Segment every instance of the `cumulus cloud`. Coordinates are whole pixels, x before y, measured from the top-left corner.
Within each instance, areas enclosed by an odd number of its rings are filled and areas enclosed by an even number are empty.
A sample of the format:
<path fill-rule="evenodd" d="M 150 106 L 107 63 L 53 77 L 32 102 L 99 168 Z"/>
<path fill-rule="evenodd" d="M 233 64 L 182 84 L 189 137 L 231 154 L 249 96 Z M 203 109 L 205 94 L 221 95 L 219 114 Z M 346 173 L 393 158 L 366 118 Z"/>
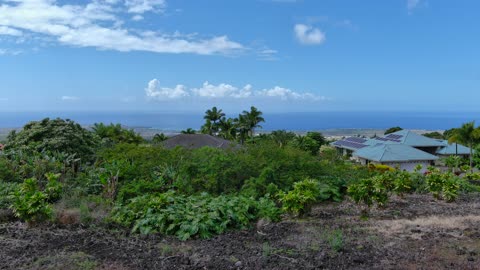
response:
<path fill-rule="evenodd" d="M 320 29 L 312 27 L 313 26 L 302 24 L 297 24 L 294 26 L 294 30 L 295 36 L 300 43 L 307 45 L 315 45 L 323 43 L 326 39 L 325 35 Z"/>
<path fill-rule="evenodd" d="M 0 35 L 16 33 L 15 30 L 53 38 L 62 44 L 81 47 L 91 47 L 125 52 L 132 51 L 144 51 L 160 53 L 190 53 L 206 55 L 217 54 L 227 54 L 241 50 L 245 47 L 239 43 L 232 41 L 225 35 L 203 38 L 176 37 L 146 30 L 138 31 L 123 27 L 124 23 L 117 15 L 123 12 L 128 12 L 138 15 L 148 12 L 154 12 L 165 7 L 165 0 L 127 0 L 123 2 L 112 0 L 95 0 L 83 5 L 66 4 L 62 5 L 53 0 L 14 0 L 0 5 L 0 26 L 3 30 Z M 142 18 L 133 16 L 134 20 Z M 125 2 L 125 6 L 120 5 Z"/>
<path fill-rule="evenodd" d="M 190 95 L 187 91 L 185 86 L 181 85 L 178 85 L 173 88 L 163 87 L 161 87 L 159 81 L 156 79 L 152 79 L 148 84 L 147 88 L 145 89 L 147 97 L 151 99 L 162 100 L 180 99 L 181 98 L 190 96 Z"/>
<path fill-rule="evenodd" d="M 251 89 L 251 85 L 247 85 L 240 89 L 232 85 L 223 83 L 216 85 L 211 84 L 207 81 L 203 83 L 202 88 L 195 88 L 190 91 L 196 96 L 207 98 L 222 98 L 226 97 L 239 98 L 243 98 L 248 97 L 252 95 Z"/>
<path fill-rule="evenodd" d="M 79 100 L 79 97 L 73 96 L 62 96 L 61 99 L 63 101 L 75 101 Z"/>
<path fill-rule="evenodd" d="M 212 99 L 229 99 L 233 100 L 238 99 L 256 99 L 271 100 L 294 101 L 299 101 L 303 100 L 308 101 L 324 101 L 329 99 L 325 97 L 306 92 L 298 92 L 290 89 L 277 86 L 270 89 L 254 90 L 252 85 L 248 84 L 243 87 L 237 87 L 230 84 L 222 83 L 216 85 L 208 82 L 209 81 L 204 82 L 202 86 L 197 88 L 188 88 L 185 86 L 180 84 L 173 88 L 162 87 L 157 79 L 154 79 L 149 82 L 147 87 L 145 90 L 147 98 L 154 100 L 158 100 L 162 101 L 169 100 L 177 100 L 183 98 Z"/>

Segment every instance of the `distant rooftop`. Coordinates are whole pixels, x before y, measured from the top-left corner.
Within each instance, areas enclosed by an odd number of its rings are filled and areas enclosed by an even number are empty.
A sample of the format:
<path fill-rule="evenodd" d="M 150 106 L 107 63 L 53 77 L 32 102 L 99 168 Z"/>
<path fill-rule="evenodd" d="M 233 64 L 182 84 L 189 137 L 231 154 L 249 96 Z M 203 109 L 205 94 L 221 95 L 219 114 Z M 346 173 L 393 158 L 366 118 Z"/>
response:
<path fill-rule="evenodd" d="M 206 134 L 179 134 L 168 139 L 163 142 L 163 146 L 168 149 L 174 148 L 178 146 L 184 147 L 190 149 L 194 149 L 203 147 L 207 146 L 209 147 L 220 148 L 225 149 L 230 148 L 236 144 L 232 142 L 218 137 L 217 137 Z"/>
<path fill-rule="evenodd" d="M 375 138 L 378 140 L 386 140 L 403 144 L 415 147 L 440 147 L 445 146 L 444 142 L 434 139 L 423 136 L 411 131 L 407 130 L 403 130 L 392 133 L 380 138 Z"/>
<path fill-rule="evenodd" d="M 412 147 L 402 144 L 380 144 L 375 146 L 367 147 L 357 150 L 353 155 L 366 159 L 379 162 L 397 162 L 420 161 L 428 161 L 437 160 L 438 157 Z"/>
<path fill-rule="evenodd" d="M 449 144 L 447 140 L 438 140 L 444 143 L 445 147 L 442 148 L 437 151 L 436 153 L 440 155 L 457 155 L 455 154 L 462 155 L 470 155 L 470 148 L 467 147 L 460 144 L 455 143 Z"/>

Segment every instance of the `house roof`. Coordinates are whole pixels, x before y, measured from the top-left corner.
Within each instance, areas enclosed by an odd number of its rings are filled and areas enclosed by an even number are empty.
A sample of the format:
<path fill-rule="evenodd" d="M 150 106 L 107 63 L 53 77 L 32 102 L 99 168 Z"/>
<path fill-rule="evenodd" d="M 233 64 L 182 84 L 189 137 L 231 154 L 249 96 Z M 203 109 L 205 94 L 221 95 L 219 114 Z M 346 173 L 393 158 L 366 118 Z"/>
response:
<path fill-rule="evenodd" d="M 210 147 L 228 149 L 226 148 L 231 148 L 234 143 L 230 141 L 217 137 L 206 134 L 179 134 L 168 139 L 163 142 L 163 146 L 168 149 L 174 148 L 178 146 L 184 147 L 190 149 L 194 149 L 203 147 L 207 146 Z"/>
<path fill-rule="evenodd" d="M 426 161 L 437 160 L 438 157 L 404 144 L 380 144 L 375 146 L 367 147 L 357 150 L 354 155 L 365 159 L 380 162 L 398 162 L 421 161 Z"/>
<path fill-rule="evenodd" d="M 467 147 L 456 143 L 449 144 L 447 140 L 438 140 L 445 144 L 445 146 L 439 149 L 436 153 L 440 155 L 456 155 L 454 154 L 463 155 L 470 155 L 470 148 Z"/>
<path fill-rule="evenodd" d="M 416 147 L 441 147 L 446 145 L 438 140 L 426 137 L 411 131 L 407 130 L 402 130 L 374 139 L 377 140 L 384 141 L 388 143 L 392 142 L 406 145 Z"/>

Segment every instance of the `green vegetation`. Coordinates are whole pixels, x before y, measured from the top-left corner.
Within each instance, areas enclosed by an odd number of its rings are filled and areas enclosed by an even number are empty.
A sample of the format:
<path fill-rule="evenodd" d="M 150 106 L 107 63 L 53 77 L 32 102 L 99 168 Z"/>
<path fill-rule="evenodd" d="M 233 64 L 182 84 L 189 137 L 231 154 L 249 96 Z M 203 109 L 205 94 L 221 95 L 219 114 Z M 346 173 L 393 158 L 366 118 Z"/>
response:
<path fill-rule="evenodd" d="M 404 129 L 398 126 L 395 127 L 392 127 L 387 129 L 384 133 L 384 135 L 390 134 L 395 132 L 403 130 Z"/>
<path fill-rule="evenodd" d="M 237 148 L 227 150 L 207 147 L 196 149 L 173 148 L 164 149 L 161 142 L 167 138 L 162 134 L 156 134 L 151 141 L 146 141 L 133 131 L 116 124 L 95 124 L 91 132 L 70 120 L 50 119 L 28 123 L 21 132 L 9 134 L 6 150 L 0 156 L 0 209 L 11 208 L 17 218 L 33 225 L 43 222 L 121 227 L 140 233 L 158 233 L 175 236 L 183 240 L 196 237 L 205 238 L 230 230 L 251 228 L 257 220 L 277 221 L 287 214 L 294 216 L 307 216 L 315 204 L 327 201 L 342 201 L 346 194 L 357 203 L 365 205 L 367 209 L 373 205 L 384 206 L 393 194 L 402 197 L 411 192 L 432 193 L 435 198 L 454 201 L 460 193 L 479 191 L 478 183 L 480 175 L 468 172 L 463 178 L 448 172 L 444 174 L 430 167 L 428 174 L 402 172 L 384 165 L 358 166 L 340 156 L 335 148 L 330 147 L 321 133 L 312 131 L 302 135 L 280 130 L 258 135 L 254 134 L 264 120 L 261 110 L 253 107 L 234 118 L 226 118 L 222 110 L 215 107 L 206 111 L 201 132 L 215 135 L 240 143 Z M 345 240 L 339 231 L 329 240 L 333 250 L 340 251 Z M 460 140 L 462 132 L 451 130 L 451 138 Z M 461 164 L 449 162 L 453 166 L 461 168 Z M 193 129 L 187 129 L 184 133 L 193 134 Z"/>
<path fill-rule="evenodd" d="M 142 137 L 134 132 L 132 129 L 124 129 L 120 124 L 116 124 L 105 125 L 102 123 L 95 123 L 93 129 L 94 133 L 99 137 L 104 145 L 110 146 L 114 144 L 121 143 L 129 143 L 138 144 L 144 141 Z"/>
<path fill-rule="evenodd" d="M 127 227 L 133 227 L 133 231 L 145 234 L 156 232 L 168 235 L 176 235 L 180 240 L 185 240 L 195 236 L 206 238 L 210 237 L 214 234 L 220 234 L 231 228 L 244 229 L 249 227 L 250 222 L 262 218 L 273 220 L 278 220 L 279 216 L 279 211 L 275 211 L 276 207 L 274 203 L 265 199 L 258 201 L 253 199 L 240 196 L 230 195 L 212 196 L 204 193 L 199 195 L 189 196 L 182 195 L 173 191 L 170 191 L 156 195 L 146 195 L 134 198 L 127 204 L 115 208 L 113 212 L 113 220 Z"/>
<path fill-rule="evenodd" d="M 94 134 L 81 127 L 80 125 L 68 119 L 64 120 L 59 118 L 52 120 L 47 118 L 40 121 L 31 122 L 25 125 L 21 131 L 17 133 L 14 131 L 9 134 L 5 150 L 23 151 L 28 154 L 37 153 L 64 153 L 68 155 L 74 155 L 85 160 L 89 160 L 93 157 L 97 143 Z"/>
<path fill-rule="evenodd" d="M 19 218 L 29 223 L 35 223 L 44 221 L 52 218 L 53 210 L 51 203 L 57 201 L 60 197 L 62 193 L 62 185 L 57 180 L 60 175 L 52 174 L 47 174 L 48 181 L 43 190 L 41 190 L 38 181 L 34 178 L 26 179 L 14 193 L 13 196 L 13 201 L 11 207 L 15 215 Z"/>

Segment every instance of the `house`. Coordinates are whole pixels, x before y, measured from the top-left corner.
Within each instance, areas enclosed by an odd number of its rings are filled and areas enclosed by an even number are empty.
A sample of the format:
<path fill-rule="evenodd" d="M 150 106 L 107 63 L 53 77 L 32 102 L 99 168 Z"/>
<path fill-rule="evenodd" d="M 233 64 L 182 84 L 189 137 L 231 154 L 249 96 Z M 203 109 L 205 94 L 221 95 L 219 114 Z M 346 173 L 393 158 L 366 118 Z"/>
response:
<path fill-rule="evenodd" d="M 237 147 L 235 143 L 221 138 L 206 134 L 180 134 L 170 138 L 166 140 L 162 143 L 165 148 L 170 149 L 180 146 L 189 149 L 195 149 L 207 146 L 217 148 L 228 149 L 233 147 Z"/>
<path fill-rule="evenodd" d="M 470 148 L 457 144 L 449 144 L 448 141 L 429 138 L 408 130 L 402 130 L 382 137 L 377 137 L 372 139 L 356 137 L 349 137 L 332 143 L 331 145 L 337 148 L 340 153 L 349 156 L 363 164 L 375 163 L 398 167 L 405 170 L 411 171 L 418 165 L 422 165 L 423 169 L 432 164 L 441 157 L 445 157 L 451 155 L 460 155 L 468 157 L 470 152 Z"/>
<path fill-rule="evenodd" d="M 362 148 L 355 152 L 354 155 L 359 162 L 364 165 L 367 165 L 371 163 L 376 164 L 388 165 L 388 166 L 402 170 L 413 171 L 418 165 L 422 165 L 422 170 L 424 170 L 429 166 L 434 164 L 435 160 L 439 159 L 438 157 L 410 146 L 402 144 L 379 144 L 374 146 Z"/>
<path fill-rule="evenodd" d="M 436 153 L 439 157 L 447 157 L 453 155 L 458 155 L 462 157 L 467 158 L 470 156 L 470 148 L 456 143 L 453 143 L 449 144 L 447 140 L 439 140 L 445 144 L 445 146 L 439 149 Z"/>
<path fill-rule="evenodd" d="M 5 145 L 4 144 L 0 144 L 0 154 L 4 149 Z"/>

